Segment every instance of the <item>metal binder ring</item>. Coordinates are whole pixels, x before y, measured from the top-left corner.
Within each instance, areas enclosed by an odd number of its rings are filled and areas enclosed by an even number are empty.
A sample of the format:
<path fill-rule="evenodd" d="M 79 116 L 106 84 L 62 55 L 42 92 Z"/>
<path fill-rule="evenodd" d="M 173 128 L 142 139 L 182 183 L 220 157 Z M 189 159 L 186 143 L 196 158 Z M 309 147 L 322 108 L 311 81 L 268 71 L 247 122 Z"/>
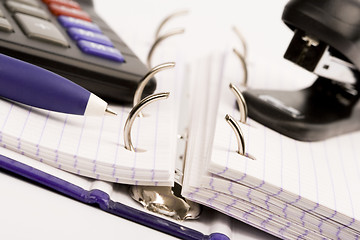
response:
<path fill-rule="evenodd" d="M 134 95 L 133 102 L 133 106 L 135 106 L 140 102 L 143 91 L 145 87 L 149 81 L 154 75 L 160 71 L 170 68 L 172 68 L 176 65 L 175 64 L 174 62 L 168 62 L 170 63 L 165 63 L 157 66 L 151 69 L 143 78 L 139 83 Z M 141 115 L 141 114 L 142 113 L 138 114 Z"/>
<path fill-rule="evenodd" d="M 247 119 L 248 113 L 247 105 L 245 99 L 240 91 L 234 84 L 230 83 L 229 86 L 233 93 L 235 94 L 240 113 L 240 122 L 245 123 L 246 123 Z"/>
<path fill-rule="evenodd" d="M 170 20 L 176 17 L 183 15 L 188 14 L 189 11 L 187 10 L 181 10 L 176 12 L 175 12 L 171 14 L 165 18 L 163 20 L 159 25 L 155 33 L 155 39 L 157 39 L 159 37 L 160 33 L 161 30 L 166 23 Z"/>
<path fill-rule="evenodd" d="M 152 61 L 151 61 L 154 51 L 159 44 L 164 40 L 174 35 L 181 34 L 185 32 L 185 30 L 183 29 L 178 29 L 167 33 L 157 38 L 153 44 L 148 54 L 147 59 L 147 65 L 150 69 L 152 65 Z"/>
<path fill-rule="evenodd" d="M 136 117 L 142 109 L 151 103 L 157 100 L 163 99 L 167 99 L 169 96 L 169 92 L 164 92 L 166 93 L 160 93 L 148 96 L 141 101 L 135 106 L 132 109 L 129 114 L 124 127 L 124 144 L 126 149 L 131 151 L 135 151 L 135 149 L 133 146 L 131 138 L 131 130 L 134 120 L 135 122 Z"/>
<path fill-rule="evenodd" d="M 245 142 L 241 129 L 239 125 L 235 120 L 233 120 L 235 119 L 228 114 L 225 117 L 225 119 L 227 122 L 231 127 L 235 133 L 238 145 L 238 148 L 237 153 L 239 153 L 241 155 L 245 155 Z"/>
<path fill-rule="evenodd" d="M 245 39 L 237 27 L 233 26 L 233 30 L 240 40 L 242 44 L 243 50 L 243 56 L 245 60 L 247 57 L 247 45 Z"/>
<path fill-rule="evenodd" d="M 247 86 L 248 79 L 248 75 L 247 64 L 245 58 L 238 50 L 234 48 L 233 51 L 238 57 L 239 58 L 243 68 L 243 85 L 246 86 Z"/>
<path fill-rule="evenodd" d="M 237 27 L 233 26 L 233 30 L 240 40 L 240 41 L 242 44 L 243 50 L 243 54 L 241 54 L 238 50 L 234 48 L 233 51 L 238 57 L 239 58 L 242 65 L 243 71 L 244 72 L 243 77 L 243 84 L 246 88 L 248 80 L 248 73 L 246 60 L 247 56 L 247 45 L 245 39 Z"/>

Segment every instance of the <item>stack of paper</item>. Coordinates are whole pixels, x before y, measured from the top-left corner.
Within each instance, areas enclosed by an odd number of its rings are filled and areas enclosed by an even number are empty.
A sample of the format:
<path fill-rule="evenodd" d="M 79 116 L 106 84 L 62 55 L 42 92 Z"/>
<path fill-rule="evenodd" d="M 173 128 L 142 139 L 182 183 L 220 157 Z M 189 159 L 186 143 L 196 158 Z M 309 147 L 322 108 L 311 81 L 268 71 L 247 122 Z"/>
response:
<path fill-rule="evenodd" d="M 132 140 L 137 151 L 133 152 L 125 149 L 123 137 L 124 126 L 130 108 L 118 108 L 119 116 L 87 117 L 50 112 L 28 107 L 7 101 L 0 100 L 0 145 L 23 154 L 52 166 L 77 174 L 107 181 L 131 184 L 152 185 L 172 185 L 174 173 L 174 162 L 167 160 L 174 157 L 175 151 L 175 142 L 168 140 L 176 137 L 176 124 L 168 115 L 172 113 L 168 111 L 161 111 L 161 108 L 171 108 L 171 101 L 154 103 L 157 107 L 157 111 L 153 111 L 145 117 L 136 119 L 132 129 Z M 161 128 L 156 127 L 161 124 Z"/>
<path fill-rule="evenodd" d="M 281 238 L 292 239 L 322 239 L 327 238 L 350 239 L 357 239 L 360 235 L 360 208 L 357 204 L 360 200 L 360 191 L 358 184 L 360 177 L 360 153 L 355 144 L 360 141 L 360 131 L 318 142 L 301 142 L 288 138 L 261 125 L 249 119 L 247 124 L 240 124 L 245 140 L 246 152 L 250 157 L 242 156 L 237 153 L 237 143 L 234 132 L 225 120 L 225 115 L 229 114 L 236 118 L 240 119 L 240 114 L 236 104 L 236 99 L 230 90 L 228 78 L 222 74 L 227 63 L 221 58 L 216 59 L 209 57 L 195 65 L 196 79 L 205 79 L 193 88 L 202 87 L 203 91 L 196 91 L 194 98 L 197 103 L 192 113 L 183 193 L 185 197 L 211 207 Z M 216 61 L 219 68 L 211 68 Z"/>

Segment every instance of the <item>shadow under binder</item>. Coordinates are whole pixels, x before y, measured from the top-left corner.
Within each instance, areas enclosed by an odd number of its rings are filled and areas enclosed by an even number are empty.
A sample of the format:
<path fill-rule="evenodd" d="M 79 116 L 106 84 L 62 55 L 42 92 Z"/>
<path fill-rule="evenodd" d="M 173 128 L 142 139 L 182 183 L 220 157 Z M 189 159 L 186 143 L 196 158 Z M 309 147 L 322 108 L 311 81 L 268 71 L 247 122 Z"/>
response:
<path fill-rule="evenodd" d="M 270 128 L 282 134 L 300 141 L 318 141 L 360 129 L 360 117 L 359 86 L 357 86 L 351 91 L 339 83 L 331 80 L 319 77 L 310 87 L 297 91 L 265 90 L 261 90 L 247 89 L 243 94 L 248 106 L 249 117 Z"/>

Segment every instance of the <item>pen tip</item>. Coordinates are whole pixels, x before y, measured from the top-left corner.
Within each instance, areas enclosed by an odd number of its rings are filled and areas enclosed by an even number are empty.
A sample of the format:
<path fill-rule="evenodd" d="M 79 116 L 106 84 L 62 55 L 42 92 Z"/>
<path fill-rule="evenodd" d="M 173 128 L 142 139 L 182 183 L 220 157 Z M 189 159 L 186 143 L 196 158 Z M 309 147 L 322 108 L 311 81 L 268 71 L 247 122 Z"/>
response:
<path fill-rule="evenodd" d="M 112 108 L 107 107 L 105 111 L 106 112 L 112 114 L 116 116 L 118 114 L 116 112 L 111 109 Z"/>

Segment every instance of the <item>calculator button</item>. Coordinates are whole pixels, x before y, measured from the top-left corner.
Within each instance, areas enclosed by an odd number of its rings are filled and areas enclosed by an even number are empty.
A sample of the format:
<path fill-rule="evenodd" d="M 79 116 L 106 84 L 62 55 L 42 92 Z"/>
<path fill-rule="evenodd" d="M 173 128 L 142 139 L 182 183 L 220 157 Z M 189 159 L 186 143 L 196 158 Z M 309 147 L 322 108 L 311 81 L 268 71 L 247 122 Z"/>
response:
<path fill-rule="evenodd" d="M 80 5 L 77 2 L 69 0 L 44 0 L 42 1 L 47 4 L 56 3 L 54 4 L 62 5 L 68 7 L 77 9 L 81 9 Z"/>
<path fill-rule="evenodd" d="M 124 58 L 120 52 L 116 49 L 112 47 L 107 46 L 83 40 L 79 40 L 78 43 L 79 48 L 85 53 L 103 58 L 119 62 L 124 62 Z"/>
<path fill-rule="evenodd" d="M 68 16 L 80 19 L 91 22 L 91 19 L 89 15 L 85 12 L 81 10 L 67 7 L 61 5 L 53 4 L 48 4 L 49 8 L 52 13 L 57 16 L 62 15 Z"/>
<path fill-rule="evenodd" d="M 49 15 L 43 10 L 39 8 L 31 6 L 17 2 L 13 1 L 8 1 L 7 0 L 6 5 L 10 10 L 11 12 L 15 12 L 22 13 L 45 19 L 49 20 Z"/>
<path fill-rule="evenodd" d="M 70 46 L 69 45 L 67 41 L 63 35 L 58 29 L 55 25 L 48 21 L 35 17 L 33 17 L 28 15 L 17 13 L 15 17 L 28 37 L 46 41 L 66 47 Z"/>
<path fill-rule="evenodd" d="M 25 4 L 36 7 L 40 7 L 40 5 L 38 1 L 36 0 L 12 0 L 14 1 Z"/>
<path fill-rule="evenodd" d="M 9 32 L 13 31 L 13 29 L 10 23 L 4 18 L 0 17 L 0 31 L 4 31 Z"/>
<path fill-rule="evenodd" d="M 63 27 L 65 28 L 69 28 L 73 27 L 80 28 L 91 31 L 101 33 L 100 27 L 91 22 L 90 22 L 75 18 L 66 16 L 60 16 L 59 15 L 58 20 Z"/>
<path fill-rule="evenodd" d="M 85 40 L 109 46 L 113 46 L 113 44 L 110 39 L 106 36 L 100 33 L 96 33 L 91 31 L 89 31 L 79 28 L 69 28 L 68 31 L 69 36 L 76 41 L 81 40 Z"/>

